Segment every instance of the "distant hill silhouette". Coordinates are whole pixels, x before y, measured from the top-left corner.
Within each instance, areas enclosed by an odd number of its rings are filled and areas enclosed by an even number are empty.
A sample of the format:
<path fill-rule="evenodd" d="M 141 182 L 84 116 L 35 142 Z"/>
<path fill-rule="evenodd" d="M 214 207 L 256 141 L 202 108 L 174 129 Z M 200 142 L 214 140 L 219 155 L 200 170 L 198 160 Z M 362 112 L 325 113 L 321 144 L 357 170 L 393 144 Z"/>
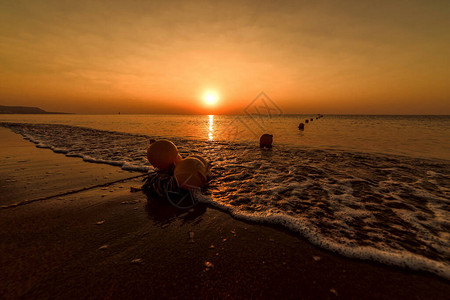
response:
<path fill-rule="evenodd" d="M 41 109 L 37 107 L 16 106 L 6 106 L 0 105 L 0 114 L 67 114 L 69 113 L 55 112 L 48 112 Z"/>

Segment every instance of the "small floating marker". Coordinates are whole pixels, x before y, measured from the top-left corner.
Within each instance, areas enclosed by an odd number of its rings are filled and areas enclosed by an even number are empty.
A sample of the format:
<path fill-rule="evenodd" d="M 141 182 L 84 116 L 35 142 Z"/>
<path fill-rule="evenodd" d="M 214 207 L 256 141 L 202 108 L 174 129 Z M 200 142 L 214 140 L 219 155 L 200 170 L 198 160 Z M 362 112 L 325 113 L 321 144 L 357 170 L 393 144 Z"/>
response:
<path fill-rule="evenodd" d="M 269 134 L 263 134 L 260 138 L 260 148 L 262 148 L 266 147 L 270 149 L 271 147 L 272 149 L 273 135 Z"/>
<path fill-rule="evenodd" d="M 211 262 L 207 261 L 204 263 L 205 268 L 204 271 L 205 272 L 206 272 L 210 270 L 210 269 L 214 267 L 214 266 Z"/>
<path fill-rule="evenodd" d="M 310 121 L 313 121 L 315 119 L 311 118 Z"/>
<path fill-rule="evenodd" d="M 304 128 L 304 123 L 300 123 L 298 126 L 299 131 L 300 130 L 303 130 Z"/>
<path fill-rule="evenodd" d="M 99 225 L 100 225 L 104 224 L 105 220 L 100 220 L 102 221 L 99 221 L 94 224 Z"/>
<path fill-rule="evenodd" d="M 211 268 L 215 266 L 210 262 L 208 261 L 205 262 L 205 267 L 207 268 Z"/>
<path fill-rule="evenodd" d="M 305 123 L 309 123 L 309 120 L 305 120 Z"/>

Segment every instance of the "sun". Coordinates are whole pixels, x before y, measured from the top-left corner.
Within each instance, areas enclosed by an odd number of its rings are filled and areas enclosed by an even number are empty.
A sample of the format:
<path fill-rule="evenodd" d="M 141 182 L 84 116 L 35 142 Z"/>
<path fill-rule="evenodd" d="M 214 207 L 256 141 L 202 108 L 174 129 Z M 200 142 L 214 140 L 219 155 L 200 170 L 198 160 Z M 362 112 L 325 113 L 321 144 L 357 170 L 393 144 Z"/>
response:
<path fill-rule="evenodd" d="M 211 106 L 216 106 L 219 100 L 218 94 L 214 91 L 206 91 L 203 96 L 203 99 L 206 105 Z"/>

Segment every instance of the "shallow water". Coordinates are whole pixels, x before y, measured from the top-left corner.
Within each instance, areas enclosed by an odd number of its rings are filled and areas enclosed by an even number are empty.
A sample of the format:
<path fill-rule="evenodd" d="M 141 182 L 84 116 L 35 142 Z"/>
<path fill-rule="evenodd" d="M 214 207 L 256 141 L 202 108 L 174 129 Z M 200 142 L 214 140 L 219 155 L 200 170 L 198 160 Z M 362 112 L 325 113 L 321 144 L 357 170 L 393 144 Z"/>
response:
<path fill-rule="evenodd" d="M 274 135 L 274 144 L 278 144 L 307 147 L 319 149 L 335 149 L 377 153 L 399 154 L 414 157 L 450 159 L 450 116 L 374 116 L 352 115 L 327 115 L 317 120 L 315 115 L 261 115 L 222 116 L 194 115 L 65 115 L 0 115 L 0 121 L 74 125 L 104 130 L 159 136 L 198 140 L 215 141 L 233 141 L 242 142 L 247 141 L 257 143 L 261 134 L 270 133 Z M 307 123 L 303 132 L 296 129 L 299 123 L 311 118 L 315 121 Z"/>
<path fill-rule="evenodd" d="M 432 272 L 450 280 L 450 164 L 449 160 L 415 158 L 404 156 L 345 150 L 306 148 L 290 144 L 278 145 L 272 150 L 263 150 L 251 143 L 241 141 L 235 142 L 209 141 L 205 139 L 191 139 L 173 138 L 183 156 L 201 153 L 213 162 L 212 179 L 206 192 L 197 195 L 201 200 L 226 210 L 235 216 L 263 223 L 275 223 L 300 234 L 316 245 L 345 255 Z M 38 147 L 45 147 L 70 156 L 82 157 L 88 161 L 108 163 L 127 169 L 142 170 L 152 170 L 145 157 L 149 136 L 108 131 L 64 125 L 20 124 L 4 124 L 9 128 L 36 143 Z"/>

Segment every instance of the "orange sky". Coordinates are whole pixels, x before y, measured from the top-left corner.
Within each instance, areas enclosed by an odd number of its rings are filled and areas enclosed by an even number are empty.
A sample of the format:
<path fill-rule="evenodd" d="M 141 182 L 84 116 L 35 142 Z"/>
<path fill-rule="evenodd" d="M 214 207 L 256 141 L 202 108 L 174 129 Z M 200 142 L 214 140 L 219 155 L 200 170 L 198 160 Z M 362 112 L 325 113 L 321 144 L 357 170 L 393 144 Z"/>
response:
<path fill-rule="evenodd" d="M 49 111 L 65 111 L 79 113 L 214 113 L 239 113 L 262 90 L 268 95 L 287 113 L 433 114 L 450 114 L 450 1 L 169 1 L 15 1 L 0 1 L 0 105 L 16 105 L 37 106 Z M 204 106 L 202 96 L 206 90 L 215 90 L 221 99 L 214 108 Z"/>

